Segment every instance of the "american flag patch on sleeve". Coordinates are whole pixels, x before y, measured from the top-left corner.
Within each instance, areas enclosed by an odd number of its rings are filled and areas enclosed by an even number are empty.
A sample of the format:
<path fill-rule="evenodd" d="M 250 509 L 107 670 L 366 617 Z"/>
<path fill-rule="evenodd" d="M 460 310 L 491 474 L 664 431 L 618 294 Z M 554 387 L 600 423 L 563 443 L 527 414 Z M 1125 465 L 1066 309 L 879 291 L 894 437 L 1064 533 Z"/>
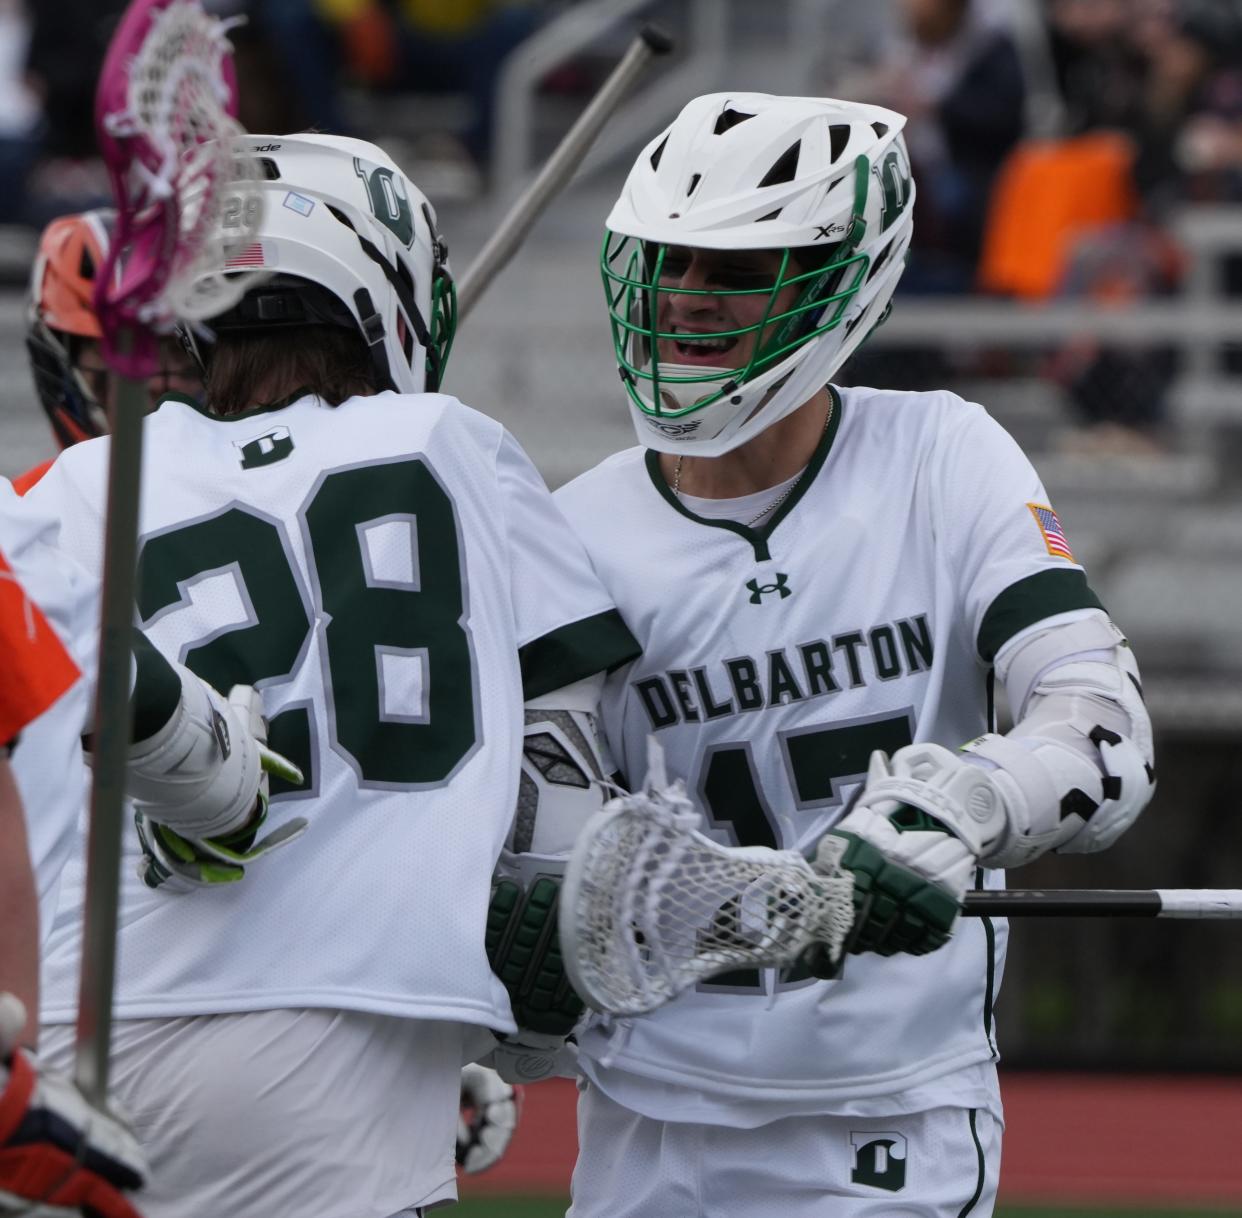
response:
<path fill-rule="evenodd" d="M 1027 503 L 1028 507 L 1032 513 L 1042 536 L 1049 554 L 1074 562 L 1075 560 L 1059 518 L 1056 513 L 1050 506 L 1032 503 Z"/>

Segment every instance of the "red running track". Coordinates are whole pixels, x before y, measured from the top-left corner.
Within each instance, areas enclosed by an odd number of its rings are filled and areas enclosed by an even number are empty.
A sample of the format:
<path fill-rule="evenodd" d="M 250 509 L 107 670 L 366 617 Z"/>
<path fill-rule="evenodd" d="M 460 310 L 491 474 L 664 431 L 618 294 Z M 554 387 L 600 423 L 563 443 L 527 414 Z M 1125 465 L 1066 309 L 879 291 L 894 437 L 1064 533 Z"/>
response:
<path fill-rule="evenodd" d="M 1163 1205 L 1185 1203 L 1242 1206 L 1242 1078 L 1009 1073 L 1001 1076 L 1007 1123 L 1000 1199 L 1009 1202 L 1101 1203 Z M 462 1196 L 496 1193 L 567 1194 L 576 1145 L 573 1085 L 564 1079 L 527 1087 L 522 1119 L 507 1158 L 488 1174 L 462 1180 Z"/>

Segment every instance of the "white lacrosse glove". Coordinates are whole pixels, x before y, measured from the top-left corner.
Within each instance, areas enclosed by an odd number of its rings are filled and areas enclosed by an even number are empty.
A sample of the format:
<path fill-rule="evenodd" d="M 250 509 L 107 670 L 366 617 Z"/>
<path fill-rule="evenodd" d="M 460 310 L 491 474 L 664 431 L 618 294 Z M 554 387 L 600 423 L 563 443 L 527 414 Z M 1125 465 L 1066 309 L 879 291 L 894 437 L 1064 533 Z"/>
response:
<path fill-rule="evenodd" d="M 142 1218 L 121 1192 L 142 1188 L 148 1169 L 142 1152 L 126 1125 L 114 1115 L 95 1109 L 68 1078 L 42 1072 L 34 1055 L 15 1046 L 15 1039 L 26 1018 L 22 1004 L 10 994 L 0 994 L 0 1215 L 20 1215 L 24 1218 L 75 1218 Z"/>
<path fill-rule="evenodd" d="M 918 744 L 899 749 L 890 760 L 880 751 L 872 753 L 865 786 L 847 815 L 820 840 L 812 866 L 829 876 L 842 867 L 854 876 L 855 921 L 846 950 L 890 955 L 900 952 L 918 955 L 938 949 L 949 939 L 980 856 L 1005 832 L 1007 817 L 1002 794 L 985 770 L 962 761 L 946 748 L 933 744 Z M 819 973 L 821 962 L 810 960 L 811 967 Z"/>
<path fill-rule="evenodd" d="M 491 1066 L 504 1081 L 514 1084 L 529 1084 L 553 1077 L 575 1078 L 578 1072 L 578 1048 L 576 1042 L 563 1036 L 539 1033 L 523 1029 L 510 1036 L 499 1036 L 497 1046 L 481 1060 Z"/>
<path fill-rule="evenodd" d="M 296 785 L 304 780 L 297 766 L 266 747 L 267 732 L 260 696 L 251 686 L 234 685 L 227 701 L 186 669 L 174 665 L 182 680 L 182 696 L 174 717 L 155 736 L 131 748 L 127 789 L 135 804 L 135 820 L 143 852 L 138 874 L 149 887 L 170 886 L 183 889 L 233 882 L 243 877 L 246 864 L 295 839 L 307 827 L 305 818 L 295 817 L 262 839 L 256 840 L 268 810 L 268 774 L 275 774 Z"/>
<path fill-rule="evenodd" d="M 456 1161 L 467 1174 L 481 1173 L 494 1166 L 506 1153 L 518 1122 L 522 1098 L 521 1090 L 504 1081 L 495 1070 L 476 1063 L 467 1065 L 462 1069 L 459 1120 L 456 1144 Z"/>

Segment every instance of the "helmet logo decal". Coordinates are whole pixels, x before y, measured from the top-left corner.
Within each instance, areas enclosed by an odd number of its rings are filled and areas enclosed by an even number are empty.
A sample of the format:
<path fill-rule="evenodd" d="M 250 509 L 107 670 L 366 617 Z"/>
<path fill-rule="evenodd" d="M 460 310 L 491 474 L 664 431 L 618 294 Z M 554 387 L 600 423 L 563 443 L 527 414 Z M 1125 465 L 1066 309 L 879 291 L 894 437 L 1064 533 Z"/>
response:
<path fill-rule="evenodd" d="M 353 161 L 355 172 L 362 179 L 366 189 L 372 213 L 380 224 L 389 229 L 400 243 L 408 249 L 413 247 L 415 230 L 412 208 L 403 182 L 389 167 L 366 164 L 356 157 Z"/>
<path fill-rule="evenodd" d="M 841 237 L 847 232 L 847 225 L 838 222 L 827 225 L 816 225 L 816 240 L 830 240 Z"/>
<path fill-rule="evenodd" d="M 690 434 L 699 429 L 701 421 L 697 420 L 675 423 L 666 422 L 645 416 L 644 420 L 650 428 L 668 436 L 680 436 Z"/>
<path fill-rule="evenodd" d="M 889 151 L 878 171 L 882 193 L 881 232 L 886 231 L 901 215 L 909 203 L 912 191 L 909 170 L 895 149 Z"/>
<path fill-rule="evenodd" d="M 304 217 L 310 215 L 314 209 L 315 204 L 313 200 L 294 191 L 290 191 L 285 196 L 282 206 Z"/>

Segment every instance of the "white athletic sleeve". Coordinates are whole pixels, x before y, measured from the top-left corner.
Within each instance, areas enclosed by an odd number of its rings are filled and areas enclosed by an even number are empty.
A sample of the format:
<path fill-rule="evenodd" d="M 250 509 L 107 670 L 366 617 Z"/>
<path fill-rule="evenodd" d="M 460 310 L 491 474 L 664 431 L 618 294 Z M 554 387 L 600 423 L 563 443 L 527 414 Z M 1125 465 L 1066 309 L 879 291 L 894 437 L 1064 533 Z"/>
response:
<path fill-rule="evenodd" d="M 1001 646 L 1018 632 L 1046 618 L 1075 610 L 1102 607 L 1088 584 L 1082 566 L 1074 558 L 1068 537 L 1033 466 L 1015 441 L 980 407 L 961 412 L 941 438 L 931 464 L 938 530 L 948 558 L 948 569 L 955 572 L 963 620 L 969 625 L 979 658 L 990 664 Z"/>
<path fill-rule="evenodd" d="M 511 560 L 511 592 L 518 637 L 524 696 L 528 700 L 627 662 L 639 653 L 639 647 L 595 573 L 583 546 L 565 521 L 537 470 L 512 436 L 505 432 L 496 458 Z"/>

